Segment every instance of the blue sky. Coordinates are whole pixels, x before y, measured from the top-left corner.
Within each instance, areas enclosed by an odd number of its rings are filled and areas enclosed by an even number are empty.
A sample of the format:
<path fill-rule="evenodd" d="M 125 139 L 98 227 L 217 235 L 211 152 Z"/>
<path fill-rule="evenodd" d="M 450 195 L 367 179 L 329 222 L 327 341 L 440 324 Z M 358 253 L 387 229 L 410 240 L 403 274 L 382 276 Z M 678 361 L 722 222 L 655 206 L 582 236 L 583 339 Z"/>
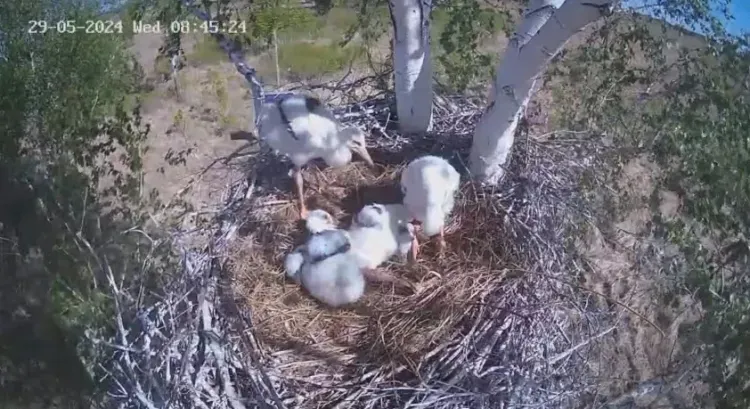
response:
<path fill-rule="evenodd" d="M 735 0 L 731 6 L 730 10 L 734 17 L 734 21 L 730 22 L 728 26 L 729 31 L 733 33 L 733 34 L 750 33 L 750 1 L 746 0 Z"/>
<path fill-rule="evenodd" d="M 729 7 L 729 12 L 734 18 L 730 20 L 722 17 L 724 25 L 730 33 L 736 35 L 740 35 L 744 33 L 750 33 L 750 0 L 732 0 Z M 637 7 L 646 4 L 653 4 L 657 2 L 654 0 L 624 0 L 623 6 L 627 7 Z M 685 26 L 678 21 L 669 21 L 672 23 Z M 648 9 L 644 9 L 645 14 L 649 14 Z M 692 31 L 690 27 L 685 27 Z"/>

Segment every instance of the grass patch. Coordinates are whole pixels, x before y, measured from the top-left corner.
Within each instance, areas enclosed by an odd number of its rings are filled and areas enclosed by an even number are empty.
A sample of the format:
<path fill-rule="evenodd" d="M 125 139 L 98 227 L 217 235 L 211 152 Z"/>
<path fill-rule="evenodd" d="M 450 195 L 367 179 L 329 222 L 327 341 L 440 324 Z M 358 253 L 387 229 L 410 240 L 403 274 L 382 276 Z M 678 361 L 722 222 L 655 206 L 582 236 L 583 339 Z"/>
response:
<path fill-rule="evenodd" d="M 233 122 L 228 114 L 228 108 L 229 98 L 225 79 L 217 71 L 210 70 L 208 74 L 210 79 L 211 85 L 217 99 L 219 110 L 219 120 L 222 126 L 227 126 L 232 124 Z"/>
<path fill-rule="evenodd" d="M 186 58 L 189 63 L 194 66 L 209 65 L 215 65 L 225 60 L 226 56 L 224 52 L 216 42 L 214 39 L 206 35 L 199 38 L 192 51 Z"/>
<path fill-rule="evenodd" d="M 336 40 L 343 39 L 344 34 L 352 27 L 358 23 L 358 15 L 355 10 L 341 7 L 334 7 L 321 19 L 322 23 L 321 37 Z"/>
<path fill-rule="evenodd" d="M 260 7 L 246 12 L 245 20 L 249 22 L 246 33 L 240 36 L 240 42 L 246 44 L 253 53 L 262 53 L 272 46 L 272 39 L 275 30 L 279 43 L 293 42 L 305 39 L 316 39 L 320 37 L 320 33 L 325 25 L 323 19 L 310 10 L 297 7 Z"/>
<path fill-rule="evenodd" d="M 282 74 L 303 79 L 307 79 L 338 72 L 346 68 L 351 62 L 360 60 L 364 54 L 364 48 L 360 46 L 350 46 L 342 48 L 334 44 L 317 44 L 305 42 L 299 42 L 279 46 L 279 63 Z M 270 63 L 265 71 L 275 76 L 275 69 L 273 65 L 273 55 L 270 54 Z"/>

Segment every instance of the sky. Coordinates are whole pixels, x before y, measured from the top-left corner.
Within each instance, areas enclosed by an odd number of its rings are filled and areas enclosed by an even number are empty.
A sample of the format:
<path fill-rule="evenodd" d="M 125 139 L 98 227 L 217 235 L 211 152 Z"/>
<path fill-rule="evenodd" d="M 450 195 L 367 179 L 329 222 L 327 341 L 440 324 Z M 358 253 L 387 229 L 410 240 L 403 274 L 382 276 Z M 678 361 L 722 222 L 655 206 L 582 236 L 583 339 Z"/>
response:
<path fill-rule="evenodd" d="M 750 1 L 746 0 L 735 0 L 730 8 L 730 12 L 734 15 L 735 20 L 729 23 L 728 28 L 733 34 L 750 33 Z"/>
<path fill-rule="evenodd" d="M 729 12 L 734 18 L 730 20 L 723 17 L 717 12 L 716 14 L 722 18 L 722 22 L 731 35 L 739 35 L 746 33 L 750 34 L 750 0 L 732 0 L 729 7 Z M 655 3 L 655 0 L 624 0 L 623 6 L 627 8 L 632 7 L 637 7 Z M 677 21 L 673 21 L 667 20 L 671 23 L 683 26 L 689 30 L 695 31 Z M 644 14 L 650 14 L 646 9 Z"/>

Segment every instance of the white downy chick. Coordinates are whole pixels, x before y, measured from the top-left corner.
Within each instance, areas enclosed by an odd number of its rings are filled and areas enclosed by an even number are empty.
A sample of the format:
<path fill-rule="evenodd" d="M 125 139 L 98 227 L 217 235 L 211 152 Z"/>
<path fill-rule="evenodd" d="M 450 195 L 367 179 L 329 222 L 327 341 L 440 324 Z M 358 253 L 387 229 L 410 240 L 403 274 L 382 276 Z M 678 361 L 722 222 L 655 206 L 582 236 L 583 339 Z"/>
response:
<path fill-rule="evenodd" d="M 396 254 L 403 258 L 407 256 L 413 238 L 414 228 L 408 221 L 408 212 L 402 204 L 371 204 L 364 207 L 357 213 L 349 230 L 349 235 L 351 240 L 352 252 L 361 268 L 371 270 L 375 269 Z"/>
<path fill-rule="evenodd" d="M 448 161 L 439 157 L 428 155 L 419 158 L 409 163 L 401 175 L 401 188 L 404 195 L 403 203 L 409 211 L 411 217 L 422 223 L 423 232 L 428 236 L 442 235 L 445 222 L 455 203 L 455 195 L 459 188 L 460 180 L 460 175 Z"/>
<path fill-rule="evenodd" d="M 321 210 L 313 210 L 307 218 L 307 228 L 312 234 L 306 243 L 298 247 L 286 257 L 285 264 L 286 274 L 300 284 L 316 299 L 332 307 L 337 307 L 355 302 L 364 294 L 365 282 L 362 272 L 350 251 L 351 246 L 349 235 L 345 230 L 337 229 L 332 217 L 326 212 Z"/>

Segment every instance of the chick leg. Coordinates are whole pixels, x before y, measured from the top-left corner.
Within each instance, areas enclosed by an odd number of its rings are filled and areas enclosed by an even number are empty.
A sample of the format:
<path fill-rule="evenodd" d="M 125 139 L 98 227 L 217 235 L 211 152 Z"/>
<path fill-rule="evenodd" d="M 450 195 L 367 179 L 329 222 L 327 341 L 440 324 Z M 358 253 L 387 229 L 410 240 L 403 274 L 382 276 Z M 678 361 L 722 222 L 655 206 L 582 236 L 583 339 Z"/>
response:
<path fill-rule="evenodd" d="M 300 219 L 306 219 L 308 212 L 305 204 L 303 186 L 303 181 L 302 172 L 301 168 L 295 167 L 293 171 L 293 175 L 299 202 L 300 212 Z"/>
<path fill-rule="evenodd" d="M 410 264 L 413 264 L 417 262 L 417 258 L 419 250 L 419 244 L 416 235 L 412 238 L 411 247 L 408 260 Z"/>
<path fill-rule="evenodd" d="M 415 284 L 410 282 L 411 281 L 398 277 L 397 277 L 390 273 L 378 268 L 365 268 L 361 270 L 363 274 L 366 279 L 373 282 L 388 283 L 410 289 L 416 292 L 417 288 Z"/>
<path fill-rule="evenodd" d="M 417 237 L 417 233 L 420 226 L 420 224 L 415 218 L 410 221 L 413 227 L 413 234 L 410 251 L 408 255 L 408 260 L 409 264 L 414 264 L 417 260 L 419 249 L 419 242 Z"/>
<path fill-rule="evenodd" d="M 446 249 L 446 243 L 444 235 L 444 227 L 441 227 L 440 229 L 438 242 L 438 246 L 439 256 L 440 258 L 444 257 L 445 247 Z"/>

